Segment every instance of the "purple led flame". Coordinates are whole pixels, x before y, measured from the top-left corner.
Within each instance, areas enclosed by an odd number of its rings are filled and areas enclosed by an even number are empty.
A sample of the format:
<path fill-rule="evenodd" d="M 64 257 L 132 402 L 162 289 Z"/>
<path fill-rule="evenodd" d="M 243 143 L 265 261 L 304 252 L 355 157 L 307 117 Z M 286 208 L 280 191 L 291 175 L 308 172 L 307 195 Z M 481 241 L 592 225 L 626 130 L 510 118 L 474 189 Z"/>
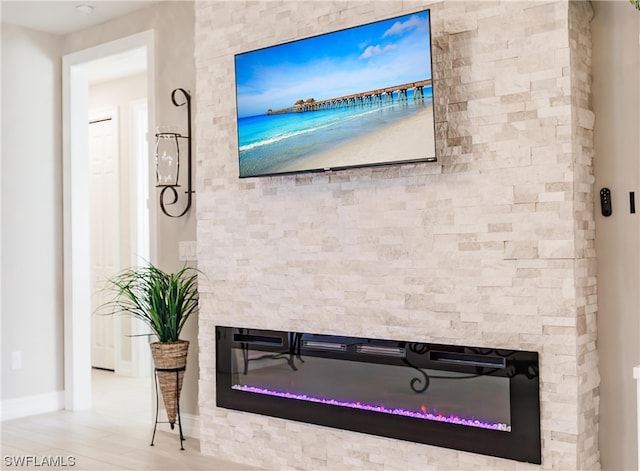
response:
<path fill-rule="evenodd" d="M 347 407 L 390 414 L 406 416 L 418 419 L 423 419 L 494 430 L 510 432 L 512 426 L 502 423 L 493 423 L 475 419 L 468 419 L 452 415 L 446 416 L 436 413 L 429 412 L 426 407 L 422 407 L 421 411 L 414 411 L 397 408 L 392 409 L 388 409 L 381 405 L 372 405 L 364 403 L 343 401 L 287 392 L 272 390 L 258 387 L 243 385 L 234 385 L 231 389 L 247 392 L 293 399 L 326 404 L 343 407 Z"/>

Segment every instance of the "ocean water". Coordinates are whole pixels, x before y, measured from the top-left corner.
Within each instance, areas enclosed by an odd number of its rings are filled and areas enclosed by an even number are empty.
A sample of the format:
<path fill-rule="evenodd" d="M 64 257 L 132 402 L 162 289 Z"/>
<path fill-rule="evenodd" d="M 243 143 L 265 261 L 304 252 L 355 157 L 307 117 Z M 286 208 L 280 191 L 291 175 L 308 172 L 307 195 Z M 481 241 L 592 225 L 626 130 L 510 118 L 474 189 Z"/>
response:
<path fill-rule="evenodd" d="M 414 101 L 412 91 L 409 91 L 407 100 L 399 103 L 396 98 L 393 103 L 367 104 L 324 110 L 257 116 L 241 118 L 238 123 L 240 177 L 263 175 L 280 172 L 283 166 L 317 153 L 325 151 L 410 116 L 432 105 L 432 87 L 424 89 L 424 97 Z M 429 129 L 424 132 L 433 132 Z M 316 170 L 311 168 L 304 170 Z"/>

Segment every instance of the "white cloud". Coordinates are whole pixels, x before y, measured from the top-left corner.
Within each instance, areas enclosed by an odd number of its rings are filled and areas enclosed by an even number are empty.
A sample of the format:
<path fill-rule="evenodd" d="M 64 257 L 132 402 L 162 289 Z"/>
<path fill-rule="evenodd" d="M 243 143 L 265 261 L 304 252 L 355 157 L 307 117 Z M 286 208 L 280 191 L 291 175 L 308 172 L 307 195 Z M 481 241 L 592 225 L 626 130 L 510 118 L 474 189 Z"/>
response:
<path fill-rule="evenodd" d="M 407 21 L 403 22 L 396 22 L 383 34 L 383 38 L 389 36 L 396 35 L 400 35 L 408 30 L 417 29 L 421 29 L 426 27 L 426 21 L 421 19 L 416 16 L 411 16 Z"/>
<path fill-rule="evenodd" d="M 363 59 L 367 59 L 380 54 L 396 49 L 398 45 L 392 44 L 382 47 L 378 45 L 374 46 L 368 46 L 359 58 Z"/>

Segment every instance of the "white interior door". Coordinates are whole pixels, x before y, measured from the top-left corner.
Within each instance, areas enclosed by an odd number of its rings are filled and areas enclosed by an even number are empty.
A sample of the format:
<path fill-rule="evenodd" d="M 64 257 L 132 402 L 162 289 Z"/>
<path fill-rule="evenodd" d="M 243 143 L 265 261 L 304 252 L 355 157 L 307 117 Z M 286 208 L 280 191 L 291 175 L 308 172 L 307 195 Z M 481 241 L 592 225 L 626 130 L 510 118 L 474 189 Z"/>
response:
<path fill-rule="evenodd" d="M 109 116 L 99 120 L 91 121 L 89 125 L 89 149 L 91 236 L 91 276 L 92 312 L 96 312 L 99 306 L 110 299 L 111 295 L 104 291 L 105 281 L 119 271 L 120 252 L 119 247 L 119 195 L 118 134 L 115 117 Z M 116 335 L 118 316 L 92 315 L 92 367 L 115 370 Z"/>

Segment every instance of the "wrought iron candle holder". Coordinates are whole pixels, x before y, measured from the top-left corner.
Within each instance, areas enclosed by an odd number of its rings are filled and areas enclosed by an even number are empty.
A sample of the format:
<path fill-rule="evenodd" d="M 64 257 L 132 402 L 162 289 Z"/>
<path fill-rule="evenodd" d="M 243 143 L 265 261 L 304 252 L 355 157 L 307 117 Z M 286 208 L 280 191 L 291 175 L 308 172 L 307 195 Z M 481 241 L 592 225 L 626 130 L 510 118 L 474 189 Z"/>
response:
<path fill-rule="evenodd" d="M 191 131 L 191 96 L 187 91 L 181 88 L 176 88 L 171 95 L 172 103 L 177 107 L 187 105 L 187 136 L 179 133 L 160 131 L 156 133 L 156 149 L 155 153 L 156 163 L 156 187 L 162 188 L 159 201 L 162 212 L 167 216 L 177 218 L 183 216 L 189 211 L 192 201 L 192 195 L 195 191 L 192 188 L 192 154 Z M 185 208 L 179 214 L 171 214 L 166 207 L 175 204 L 180 200 L 177 188 L 181 186 L 179 182 L 180 172 L 180 140 L 186 140 L 187 150 L 187 191 L 187 200 Z M 179 92 L 184 96 L 184 102 L 178 102 L 175 95 Z"/>

